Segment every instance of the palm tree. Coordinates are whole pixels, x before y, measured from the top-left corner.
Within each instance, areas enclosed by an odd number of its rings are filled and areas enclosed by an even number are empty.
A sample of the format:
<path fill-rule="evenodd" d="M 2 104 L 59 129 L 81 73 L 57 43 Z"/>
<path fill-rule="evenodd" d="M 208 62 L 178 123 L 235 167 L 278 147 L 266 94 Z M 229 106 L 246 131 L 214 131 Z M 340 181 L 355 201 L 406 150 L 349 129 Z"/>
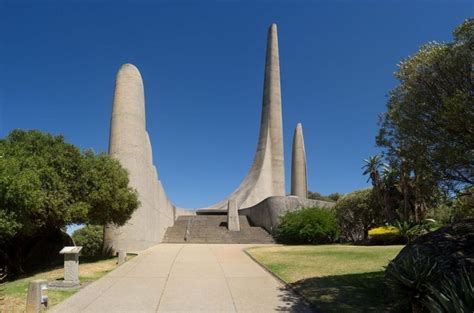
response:
<path fill-rule="evenodd" d="M 381 157 L 380 155 L 376 155 L 368 158 L 364 160 L 365 165 L 361 168 L 364 169 L 363 175 L 369 175 L 369 177 L 367 181 L 371 180 L 374 187 L 378 186 L 380 183 L 380 178 L 379 169 L 382 165 L 381 161 Z"/>
<path fill-rule="evenodd" d="M 364 169 L 363 175 L 370 175 L 367 181 L 371 181 L 373 186 L 373 191 L 376 197 L 378 203 L 383 207 L 384 207 L 388 217 L 387 207 L 385 205 L 385 201 L 384 188 L 383 184 L 379 170 L 382 165 L 381 159 L 381 155 L 376 155 L 368 158 L 364 160 L 365 165 L 361 168 Z"/>

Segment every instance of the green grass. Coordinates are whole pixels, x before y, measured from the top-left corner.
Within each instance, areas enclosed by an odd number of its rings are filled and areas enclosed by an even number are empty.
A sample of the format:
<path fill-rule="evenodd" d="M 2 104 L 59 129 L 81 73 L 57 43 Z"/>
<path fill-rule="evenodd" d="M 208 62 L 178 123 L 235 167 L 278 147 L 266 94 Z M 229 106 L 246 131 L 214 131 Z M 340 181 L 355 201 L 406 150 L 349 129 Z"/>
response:
<path fill-rule="evenodd" d="M 399 253 L 403 246 L 362 246 L 340 245 L 322 245 L 318 246 L 283 246 L 250 248 L 246 251 L 263 265 L 291 286 L 299 293 L 305 297 L 318 312 L 334 313 L 345 312 L 355 313 L 360 312 L 385 312 L 387 308 L 385 302 L 383 276 L 384 267 Z"/>
<path fill-rule="evenodd" d="M 4 285 L 3 296 L 4 296 L 3 303 L 0 303 L 0 312 L 24 312 L 26 304 L 26 298 L 29 282 L 36 279 L 44 279 L 51 281 L 63 278 L 64 272 L 63 267 L 58 266 L 8 282 Z M 116 262 L 116 258 L 85 258 L 80 258 L 80 280 L 83 286 L 100 278 L 117 267 Z M 69 297 L 81 289 L 63 290 L 55 290 L 49 289 L 48 294 L 49 308 Z M 134 256 L 129 255 L 128 259 Z"/>

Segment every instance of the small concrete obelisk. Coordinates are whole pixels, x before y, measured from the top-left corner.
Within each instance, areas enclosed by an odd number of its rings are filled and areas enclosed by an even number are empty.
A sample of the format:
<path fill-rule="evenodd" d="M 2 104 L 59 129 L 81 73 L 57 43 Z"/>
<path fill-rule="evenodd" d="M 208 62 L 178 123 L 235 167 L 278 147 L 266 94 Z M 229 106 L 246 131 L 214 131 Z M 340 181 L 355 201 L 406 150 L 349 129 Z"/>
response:
<path fill-rule="evenodd" d="M 297 196 L 303 198 L 307 198 L 307 169 L 305 151 L 303 133 L 302 127 L 301 123 L 298 123 L 295 130 L 293 139 L 292 154 L 292 161 L 291 184 L 291 195 Z"/>

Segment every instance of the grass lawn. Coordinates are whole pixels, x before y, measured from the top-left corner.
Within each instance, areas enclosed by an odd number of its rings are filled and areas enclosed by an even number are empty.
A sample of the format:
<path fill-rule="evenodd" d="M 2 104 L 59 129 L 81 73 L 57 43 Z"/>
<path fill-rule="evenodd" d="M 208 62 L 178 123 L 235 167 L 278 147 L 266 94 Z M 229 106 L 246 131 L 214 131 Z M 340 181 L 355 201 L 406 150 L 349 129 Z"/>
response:
<path fill-rule="evenodd" d="M 321 245 L 319 246 L 283 246 L 250 248 L 246 251 L 264 266 L 290 285 L 307 299 L 318 312 L 330 313 L 343 312 L 386 312 L 383 280 L 384 274 L 384 266 L 399 253 L 403 246 L 362 246 L 340 245 Z"/>
<path fill-rule="evenodd" d="M 0 312 L 24 312 L 26 305 L 26 298 L 29 281 L 37 279 L 44 279 L 51 281 L 63 278 L 64 272 L 63 267 L 57 267 L 9 282 L 5 284 L 2 296 L 5 298 L 0 303 Z M 106 259 L 102 259 L 81 257 L 79 266 L 80 280 L 83 286 L 100 278 L 117 267 L 116 263 L 117 259 L 116 257 Z M 65 290 L 55 290 L 49 289 L 48 294 L 49 302 L 47 307 L 52 307 L 75 293 L 81 289 Z M 128 259 L 132 258 L 129 254 Z"/>

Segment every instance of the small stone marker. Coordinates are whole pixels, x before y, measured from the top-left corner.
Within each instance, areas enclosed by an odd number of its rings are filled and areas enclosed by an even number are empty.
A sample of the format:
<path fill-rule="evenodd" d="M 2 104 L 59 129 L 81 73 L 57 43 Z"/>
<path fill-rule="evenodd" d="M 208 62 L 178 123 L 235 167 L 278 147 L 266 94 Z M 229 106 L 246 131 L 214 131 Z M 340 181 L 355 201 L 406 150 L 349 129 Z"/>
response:
<path fill-rule="evenodd" d="M 227 222 L 228 230 L 231 231 L 240 231 L 240 225 L 238 212 L 238 208 L 235 200 L 233 199 L 232 199 L 228 201 Z"/>
<path fill-rule="evenodd" d="M 48 300 L 46 293 L 48 283 L 46 280 L 38 279 L 39 280 L 34 280 L 29 283 L 26 304 L 26 313 L 34 313 L 41 312 L 43 308 L 47 306 Z"/>
<path fill-rule="evenodd" d="M 64 255 L 64 281 L 56 281 L 51 283 L 50 286 L 60 288 L 71 288 L 76 287 L 80 285 L 79 276 L 79 258 L 80 252 L 83 248 L 80 246 L 65 246 L 59 253 Z"/>
<path fill-rule="evenodd" d="M 125 251 L 123 250 L 119 250 L 118 253 L 118 257 L 117 264 L 119 265 L 123 264 L 126 260 L 127 259 L 127 255 Z"/>

